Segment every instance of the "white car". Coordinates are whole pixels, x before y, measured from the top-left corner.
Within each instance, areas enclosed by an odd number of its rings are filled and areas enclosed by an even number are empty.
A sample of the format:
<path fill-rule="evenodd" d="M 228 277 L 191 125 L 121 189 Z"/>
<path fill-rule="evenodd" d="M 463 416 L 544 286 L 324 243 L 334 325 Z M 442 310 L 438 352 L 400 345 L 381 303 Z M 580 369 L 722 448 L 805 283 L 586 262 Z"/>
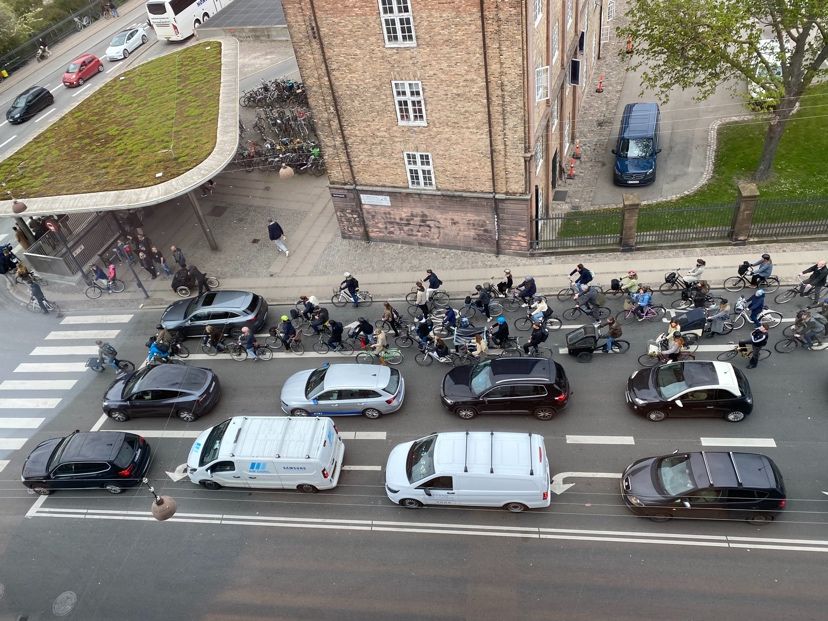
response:
<path fill-rule="evenodd" d="M 140 26 L 117 33 L 110 43 L 105 53 L 105 57 L 109 60 L 113 60 L 126 59 L 132 51 L 148 41 L 148 36 L 144 27 Z"/>

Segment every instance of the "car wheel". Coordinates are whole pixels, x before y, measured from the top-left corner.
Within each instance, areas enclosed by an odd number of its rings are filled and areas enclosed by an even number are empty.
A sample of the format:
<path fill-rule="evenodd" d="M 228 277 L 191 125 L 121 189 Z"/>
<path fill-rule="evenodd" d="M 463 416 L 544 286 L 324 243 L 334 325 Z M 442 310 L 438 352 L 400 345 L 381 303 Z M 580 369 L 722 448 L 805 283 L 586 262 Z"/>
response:
<path fill-rule="evenodd" d="M 185 410 L 179 410 L 177 413 L 178 418 L 183 421 L 189 423 L 195 421 L 196 417 L 194 413 L 190 410 L 183 409 Z"/>
<path fill-rule="evenodd" d="M 738 422 L 742 421 L 745 417 L 745 413 L 741 411 L 730 411 L 725 417 L 727 421 L 732 422 Z"/>
<path fill-rule="evenodd" d="M 646 415 L 649 420 L 655 422 L 663 421 L 667 416 L 665 412 L 660 410 L 651 410 Z"/>
<path fill-rule="evenodd" d="M 143 44 L 147 43 L 148 39 L 146 35 L 142 35 L 141 39 L 141 43 Z"/>
<path fill-rule="evenodd" d="M 122 488 L 115 485 L 106 485 L 105 488 L 109 493 L 114 494 L 120 494 L 123 490 Z"/>
<path fill-rule="evenodd" d="M 218 483 L 212 480 L 206 480 L 199 483 L 204 487 L 209 490 L 213 490 L 213 491 L 221 489 L 222 486 Z"/>
<path fill-rule="evenodd" d="M 123 50 L 122 58 L 125 59 L 129 56 L 129 51 L 126 49 Z"/>
<path fill-rule="evenodd" d="M 584 351 L 578 353 L 576 357 L 577 362 L 582 363 L 587 363 L 591 361 L 593 356 L 592 352 Z"/>
<path fill-rule="evenodd" d="M 556 410 L 552 408 L 548 407 L 543 407 L 535 410 L 534 415 L 538 420 L 545 421 L 551 420 L 556 414 Z"/>
<path fill-rule="evenodd" d="M 54 491 L 46 488 L 36 487 L 32 487 L 31 491 L 38 495 L 42 495 L 44 496 L 49 495 Z"/>
<path fill-rule="evenodd" d="M 510 512 L 515 513 L 519 513 L 529 508 L 527 506 L 521 503 L 515 502 L 511 502 L 504 505 L 503 508 Z"/>
<path fill-rule="evenodd" d="M 422 507 L 424 505 L 416 499 L 406 498 L 399 501 L 399 505 L 405 508 L 410 509 L 417 509 Z"/>
<path fill-rule="evenodd" d="M 774 520 L 774 516 L 770 514 L 762 513 L 758 513 L 753 515 L 745 521 L 751 524 L 757 525 L 761 525 L 766 524 Z"/>
<path fill-rule="evenodd" d="M 302 484 L 297 486 L 297 490 L 304 493 L 316 493 L 320 490 L 314 486 L 310 484 Z"/>
<path fill-rule="evenodd" d="M 124 422 L 129 420 L 129 416 L 123 411 L 119 410 L 114 410 L 109 413 L 109 417 L 113 420 L 117 422 Z"/>
<path fill-rule="evenodd" d="M 365 417 L 369 419 L 377 419 L 381 416 L 381 412 L 375 408 L 367 408 L 362 412 Z"/>
<path fill-rule="evenodd" d="M 672 515 L 668 514 L 658 514 L 656 515 L 648 516 L 651 521 L 656 522 L 666 522 L 672 520 Z"/>
<path fill-rule="evenodd" d="M 473 408 L 469 407 L 463 407 L 455 409 L 455 414 L 460 418 L 465 420 L 469 420 L 473 418 L 477 415 L 477 411 Z"/>
<path fill-rule="evenodd" d="M 78 86 L 82 86 L 84 83 L 85 82 L 83 78 L 79 78 L 78 82 Z"/>
<path fill-rule="evenodd" d="M 308 416 L 309 412 L 306 410 L 300 408 L 296 408 L 296 409 L 291 410 L 291 415 L 294 416 Z"/>
<path fill-rule="evenodd" d="M 104 67 L 103 64 L 100 64 L 97 70 L 99 73 L 104 71 Z"/>

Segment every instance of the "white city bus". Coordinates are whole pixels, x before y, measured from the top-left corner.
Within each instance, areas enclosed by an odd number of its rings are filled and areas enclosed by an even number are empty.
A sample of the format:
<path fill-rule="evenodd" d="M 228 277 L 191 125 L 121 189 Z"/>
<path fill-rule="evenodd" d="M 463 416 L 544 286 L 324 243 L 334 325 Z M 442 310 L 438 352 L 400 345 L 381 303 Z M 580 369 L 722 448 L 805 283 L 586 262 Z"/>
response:
<path fill-rule="evenodd" d="M 222 8 L 232 2 L 232 0 L 151 0 L 146 3 L 148 19 L 156 33 L 157 37 L 169 41 L 180 41 L 193 35 L 196 28 L 213 16 Z"/>

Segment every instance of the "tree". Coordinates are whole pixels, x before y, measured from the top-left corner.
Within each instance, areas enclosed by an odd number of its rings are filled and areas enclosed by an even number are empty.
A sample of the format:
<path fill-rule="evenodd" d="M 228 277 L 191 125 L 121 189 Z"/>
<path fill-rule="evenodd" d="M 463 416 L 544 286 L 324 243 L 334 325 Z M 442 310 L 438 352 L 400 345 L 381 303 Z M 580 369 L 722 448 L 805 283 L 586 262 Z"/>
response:
<path fill-rule="evenodd" d="M 17 17 L 11 8 L 4 1 L 0 0 L 0 41 L 12 39 L 16 32 L 17 26 Z"/>
<path fill-rule="evenodd" d="M 670 89 L 677 87 L 698 89 L 697 101 L 707 99 L 723 82 L 733 91 L 746 80 L 765 90 L 768 97 L 770 117 L 759 164 L 755 173 L 756 181 L 765 180 L 770 174 L 778 146 L 787 124 L 804 91 L 820 73 L 820 68 L 828 57 L 828 0 L 632 0 L 627 15 L 630 23 L 616 30 L 623 39 L 630 36 L 635 44 L 635 55 L 630 70 L 643 68 L 642 83 L 655 90 L 665 102 Z M 759 42 L 769 37 L 777 42 L 770 54 L 768 45 Z"/>

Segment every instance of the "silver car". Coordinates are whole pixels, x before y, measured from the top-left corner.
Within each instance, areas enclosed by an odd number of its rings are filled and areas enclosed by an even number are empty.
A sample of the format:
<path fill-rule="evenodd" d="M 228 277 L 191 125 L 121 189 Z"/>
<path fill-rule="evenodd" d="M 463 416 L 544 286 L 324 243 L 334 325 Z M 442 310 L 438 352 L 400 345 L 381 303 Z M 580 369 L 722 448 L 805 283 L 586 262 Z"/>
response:
<path fill-rule="evenodd" d="M 404 404 L 404 380 L 398 370 L 387 366 L 354 364 L 326 364 L 319 368 L 299 372 L 286 379 L 281 392 L 281 409 L 287 414 L 298 416 L 348 416 L 363 415 L 372 420 L 396 411 Z"/>

